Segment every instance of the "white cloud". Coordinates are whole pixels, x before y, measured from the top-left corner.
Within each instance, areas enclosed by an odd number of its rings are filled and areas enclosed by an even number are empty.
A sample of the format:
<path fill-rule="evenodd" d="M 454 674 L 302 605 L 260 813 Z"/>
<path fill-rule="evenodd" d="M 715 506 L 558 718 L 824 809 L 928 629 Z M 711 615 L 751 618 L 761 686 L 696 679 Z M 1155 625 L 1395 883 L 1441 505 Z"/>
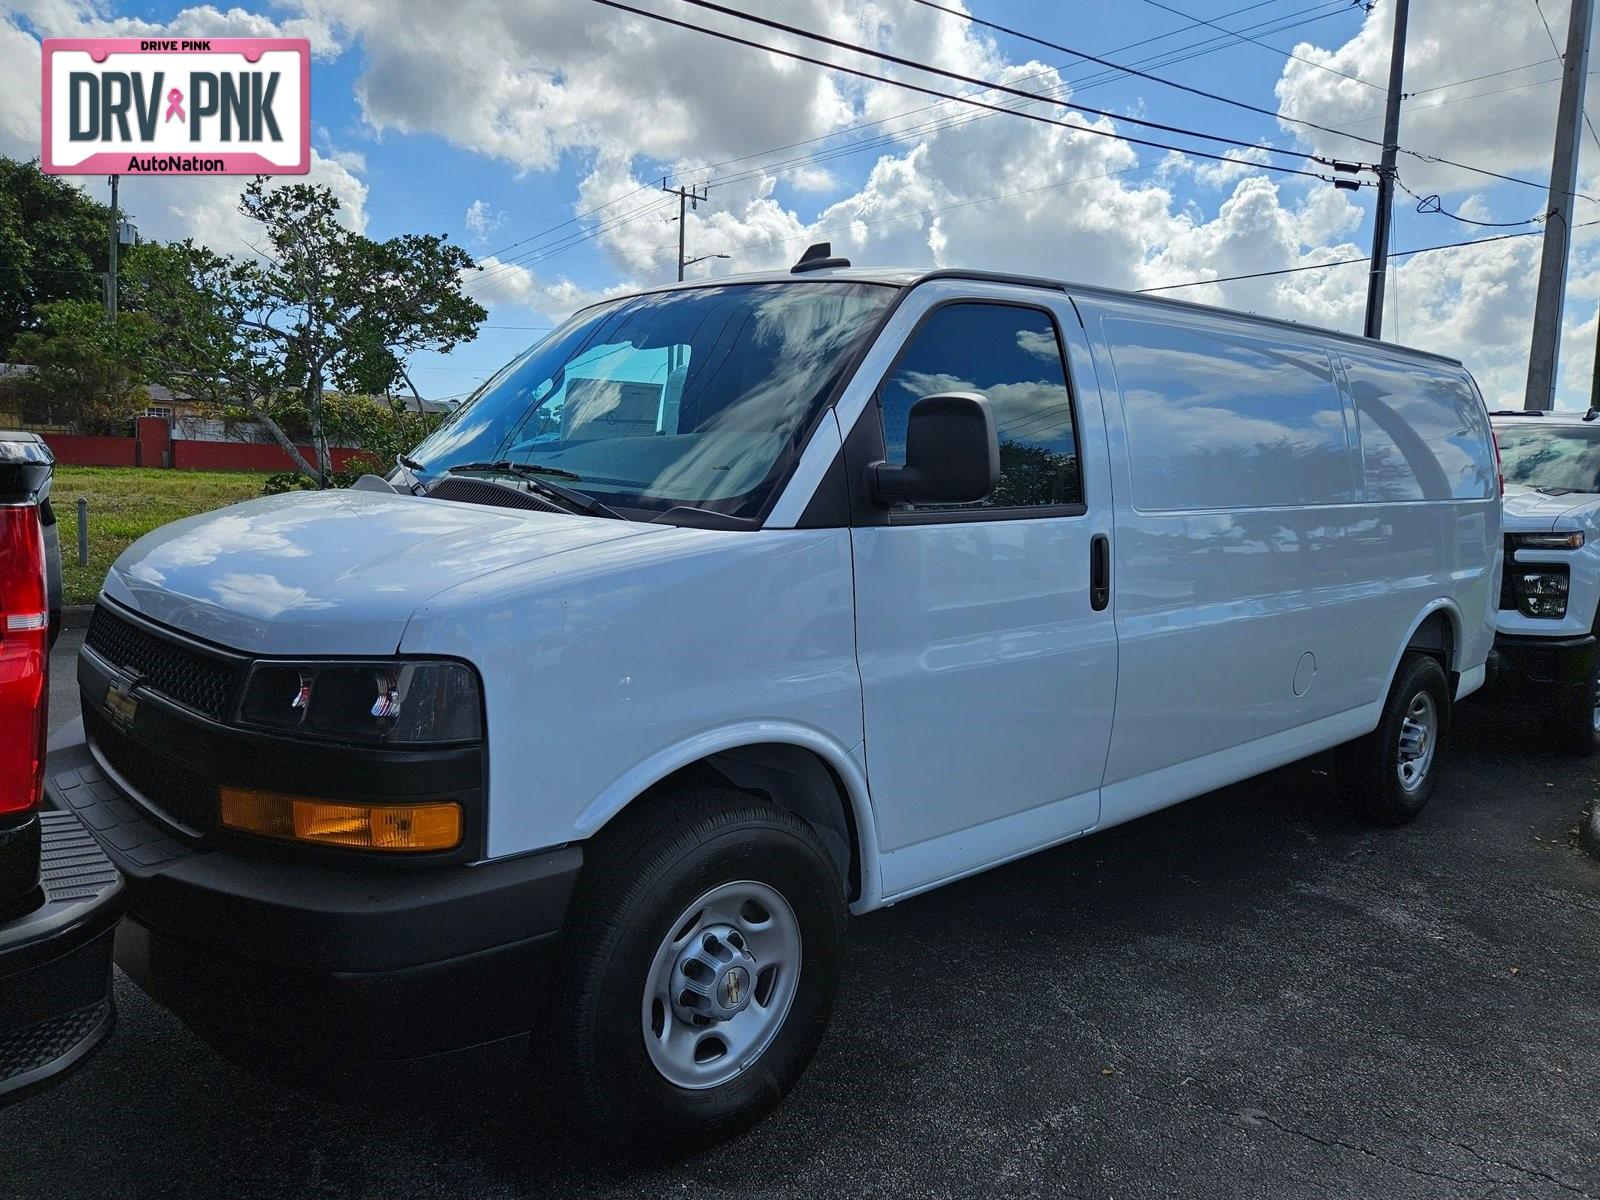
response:
<path fill-rule="evenodd" d="M 481 240 L 500 226 L 506 219 L 506 213 L 493 211 L 486 200 L 480 198 L 474 200 L 468 207 L 464 215 L 463 222 L 469 233 L 476 239 Z"/>

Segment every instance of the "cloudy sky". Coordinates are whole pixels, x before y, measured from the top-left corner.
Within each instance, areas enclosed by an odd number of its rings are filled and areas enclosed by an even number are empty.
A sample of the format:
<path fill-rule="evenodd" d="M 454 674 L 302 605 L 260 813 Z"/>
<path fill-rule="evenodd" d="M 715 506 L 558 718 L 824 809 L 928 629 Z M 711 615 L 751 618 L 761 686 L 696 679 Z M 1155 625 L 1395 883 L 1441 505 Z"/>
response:
<path fill-rule="evenodd" d="M 0 0 L 0 153 L 31 158 L 39 152 L 39 38 L 88 35 L 309 36 L 313 52 L 314 177 L 337 191 L 353 224 L 378 237 L 414 230 L 448 233 L 481 261 L 467 287 L 492 313 L 477 341 L 447 357 L 417 356 L 415 378 L 426 395 L 458 396 L 586 299 L 674 277 L 677 201 L 659 191 L 663 179 L 709 189 L 685 228 L 690 255 L 717 255 L 689 270 L 713 275 L 789 264 L 810 241 L 826 239 L 858 264 L 967 265 L 1141 289 L 1359 257 L 1369 246 L 1373 191 L 1346 192 L 1266 165 L 1307 167 L 1305 160 L 1140 128 L 1129 116 L 1267 147 L 1373 160 L 1377 147 L 1317 128 L 1380 137 L 1392 5 L 1321 0 L 938 0 L 951 13 L 910 0 L 726 0 L 729 6 L 959 73 L 1119 115 L 1088 115 L 871 60 L 671 0 L 624 0 L 631 6 L 1051 119 L 1032 121 L 841 74 L 580 0 L 269 0 L 236 7 L 42 0 Z M 1397 197 L 1395 250 L 1538 230 L 1545 193 L 1483 172 L 1536 181 L 1547 177 L 1566 17 L 1564 0 L 1413 0 L 1399 179 L 1418 196 L 1437 195 L 1444 212 L 1418 213 L 1414 197 Z M 1465 359 L 1493 405 L 1521 405 L 1540 238 L 1523 236 L 1403 258 L 1391 277 L 1385 336 Z M 1268 278 L 1185 288 L 1173 295 L 1358 331 L 1367 268 L 1362 262 Z M 225 252 L 248 254 L 250 232 L 233 207 L 238 180 L 137 178 L 123 184 L 123 201 L 147 236 L 193 236 Z M 1563 408 L 1586 403 L 1600 297 L 1600 224 L 1576 232 L 1559 389 Z M 1230 106 L 1082 59 L 1078 50 L 1266 110 Z M 1600 198 L 1600 139 L 1586 129 L 1578 190 Z M 1223 163 L 1086 132 L 1085 126 L 1240 158 Z M 1043 46 L 963 20 L 963 11 L 1057 44 Z M 1600 221 L 1600 200 L 1578 199 L 1575 221 Z M 81 181 L 104 199 L 104 179 Z"/>

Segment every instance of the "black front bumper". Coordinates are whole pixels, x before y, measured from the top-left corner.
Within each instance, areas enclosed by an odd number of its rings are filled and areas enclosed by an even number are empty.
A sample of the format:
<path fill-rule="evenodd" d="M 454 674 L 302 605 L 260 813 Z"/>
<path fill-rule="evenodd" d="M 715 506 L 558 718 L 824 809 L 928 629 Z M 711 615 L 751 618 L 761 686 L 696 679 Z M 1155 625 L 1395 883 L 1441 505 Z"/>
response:
<path fill-rule="evenodd" d="M 575 846 L 490 862 L 412 865 L 298 857 L 274 847 L 213 846 L 178 839 L 110 780 L 75 723 L 53 739 L 47 763 L 46 801 L 76 813 L 129 880 L 128 910 L 117 937 L 116 960 L 146 992 L 228 1056 L 316 1090 L 339 1090 L 340 1078 L 372 1079 L 362 1067 L 406 1068 L 476 1053 L 521 1038 L 530 1029 L 582 856 Z"/>
<path fill-rule="evenodd" d="M 1547 638 L 1497 634 L 1491 656 L 1491 672 L 1496 690 L 1523 693 L 1536 693 L 1548 697 L 1555 693 L 1574 693 L 1588 688 L 1596 652 L 1596 638 L 1592 635 L 1563 638 Z"/>
<path fill-rule="evenodd" d="M 112 939 L 123 900 L 123 883 L 114 867 L 71 813 L 44 812 L 30 823 L 39 845 L 38 890 L 0 925 L 0 1104 L 9 1102 L 59 1077 L 85 1059 L 108 1034 L 114 1022 L 111 988 Z"/>

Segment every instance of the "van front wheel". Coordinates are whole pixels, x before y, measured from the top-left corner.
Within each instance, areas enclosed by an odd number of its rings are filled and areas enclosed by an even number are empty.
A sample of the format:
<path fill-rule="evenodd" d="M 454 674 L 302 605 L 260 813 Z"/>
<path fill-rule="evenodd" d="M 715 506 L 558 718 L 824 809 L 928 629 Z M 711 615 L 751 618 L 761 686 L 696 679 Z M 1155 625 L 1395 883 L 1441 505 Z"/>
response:
<path fill-rule="evenodd" d="M 1379 824 L 1400 825 L 1413 819 L 1424 809 L 1437 783 L 1450 728 L 1451 698 L 1447 676 L 1438 661 L 1429 655 L 1412 652 L 1404 657 L 1385 704 L 1376 731 L 1339 748 L 1338 776 L 1341 790 Z"/>
<path fill-rule="evenodd" d="M 564 1114 L 609 1153 L 638 1161 L 682 1158 L 750 1127 L 780 1101 L 802 1074 L 826 1030 L 834 1001 L 845 922 L 843 887 L 833 862 L 809 825 L 788 812 L 730 790 L 691 788 L 651 798 L 603 830 L 590 847 L 567 924 L 561 976 L 535 1038 L 544 1043 L 541 1083 L 555 1086 Z"/>

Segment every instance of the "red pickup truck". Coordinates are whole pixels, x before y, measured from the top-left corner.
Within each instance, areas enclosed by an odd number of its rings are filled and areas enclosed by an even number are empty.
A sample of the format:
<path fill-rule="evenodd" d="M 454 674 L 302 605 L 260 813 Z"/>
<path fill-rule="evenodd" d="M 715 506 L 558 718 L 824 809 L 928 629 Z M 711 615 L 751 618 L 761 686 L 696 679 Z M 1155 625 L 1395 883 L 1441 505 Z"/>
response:
<path fill-rule="evenodd" d="M 0 432 L 0 1105 L 59 1077 L 95 1050 L 112 1028 L 111 950 L 122 901 L 121 877 L 72 813 L 40 810 L 47 731 L 49 654 L 60 625 L 60 549 L 49 499 L 53 459 L 36 434 Z"/>

